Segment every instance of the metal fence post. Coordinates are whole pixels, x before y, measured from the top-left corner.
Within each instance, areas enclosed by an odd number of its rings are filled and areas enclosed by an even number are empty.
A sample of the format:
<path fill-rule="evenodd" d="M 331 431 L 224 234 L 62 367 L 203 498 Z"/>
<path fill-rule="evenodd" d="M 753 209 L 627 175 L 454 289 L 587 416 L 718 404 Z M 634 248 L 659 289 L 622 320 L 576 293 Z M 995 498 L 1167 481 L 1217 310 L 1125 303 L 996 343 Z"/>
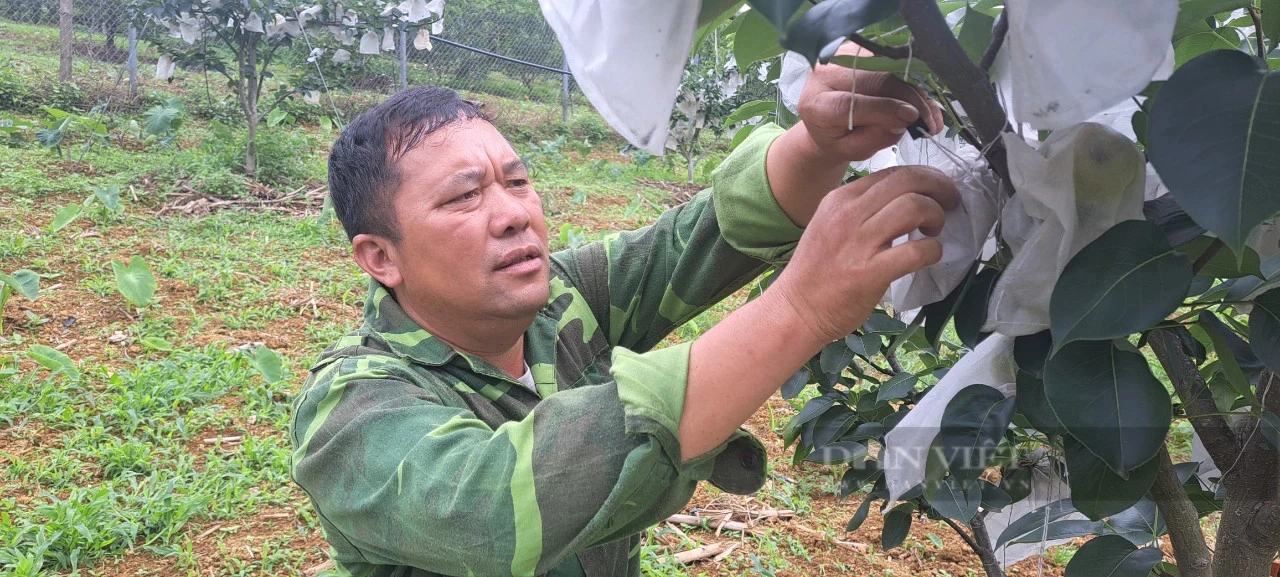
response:
<path fill-rule="evenodd" d="M 567 63 L 567 56 L 562 56 L 562 65 L 564 69 L 562 72 L 561 100 L 562 110 L 562 122 L 567 124 L 569 120 L 570 104 L 570 72 Z"/>
<path fill-rule="evenodd" d="M 138 80 L 137 76 L 138 70 L 137 52 L 138 34 L 137 28 L 131 25 L 128 29 L 128 58 L 127 63 L 129 75 L 129 91 L 131 98 L 136 98 L 138 91 Z"/>
<path fill-rule="evenodd" d="M 402 90 L 407 89 L 407 32 L 403 23 L 399 30 L 399 37 L 398 50 L 400 69 L 399 76 L 400 88 Z"/>

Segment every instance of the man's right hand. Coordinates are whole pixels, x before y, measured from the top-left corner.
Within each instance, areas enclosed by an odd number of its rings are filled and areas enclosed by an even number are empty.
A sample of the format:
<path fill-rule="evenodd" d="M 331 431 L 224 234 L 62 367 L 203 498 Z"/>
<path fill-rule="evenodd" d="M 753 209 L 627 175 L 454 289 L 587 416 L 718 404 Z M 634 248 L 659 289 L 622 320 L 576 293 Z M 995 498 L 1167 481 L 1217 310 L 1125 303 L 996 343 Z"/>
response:
<path fill-rule="evenodd" d="M 906 166 L 882 170 L 836 189 L 823 199 L 784 271 L 771 288 L 823 342 L 833 341 L 855 331 L 875 309 L 892 281 L 940 261 L 943 246 L 934 238 L 942 231 L 945 210 L 958 206 L 959 196 L 953 180 L 940 171 L 925 166 Z M 918 229 L 928 237 L 893 246 L 892 241 Z"/>

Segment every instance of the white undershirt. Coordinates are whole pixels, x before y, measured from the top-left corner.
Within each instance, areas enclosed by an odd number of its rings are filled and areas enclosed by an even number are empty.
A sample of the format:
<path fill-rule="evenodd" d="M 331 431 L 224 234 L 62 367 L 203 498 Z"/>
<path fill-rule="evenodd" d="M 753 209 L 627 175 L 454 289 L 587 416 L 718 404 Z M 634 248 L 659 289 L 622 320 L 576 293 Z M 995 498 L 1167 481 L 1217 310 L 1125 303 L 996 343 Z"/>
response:
<path fill-rule="evenodd" d="M 525 370 L 523 375 L 517 379 L 519 383 L 528 389 L 536 393 L 536 387 L 534 379 L 531 373 L 531 367 L 525 362 Z"/>

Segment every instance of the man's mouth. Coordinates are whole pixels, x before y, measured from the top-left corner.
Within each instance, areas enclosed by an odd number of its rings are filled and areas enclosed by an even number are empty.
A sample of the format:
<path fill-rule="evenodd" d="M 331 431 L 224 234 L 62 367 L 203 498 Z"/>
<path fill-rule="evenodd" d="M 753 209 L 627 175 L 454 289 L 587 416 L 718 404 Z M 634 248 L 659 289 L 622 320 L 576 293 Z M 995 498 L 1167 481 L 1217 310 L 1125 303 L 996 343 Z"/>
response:
<path fill-rule="evenodd" d="M 529 264 L 523 264 L 540 259 L 541 254 L 536 246 L 531 245 L 509 251 L 504 255 L 495 270 L 521 269 L 533 267 Z"/>

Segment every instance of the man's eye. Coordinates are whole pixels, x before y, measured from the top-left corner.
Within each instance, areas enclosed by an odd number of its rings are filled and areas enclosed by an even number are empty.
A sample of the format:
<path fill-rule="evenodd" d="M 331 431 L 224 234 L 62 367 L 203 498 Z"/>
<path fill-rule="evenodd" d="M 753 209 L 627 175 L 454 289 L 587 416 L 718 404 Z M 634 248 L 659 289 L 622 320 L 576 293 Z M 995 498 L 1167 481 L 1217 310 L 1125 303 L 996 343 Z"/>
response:
<path fill-rule="evenodd" d="M 463 201 L 470 200 L 478 196 L 478 191 L 472 190 L 453 198 L 448 202 L 459 202 Z"/>
<path fill-rule="evenodd" d="M 510 187 L 521 188 L 525 187 L 529 185 L 529 181 L 526 179 L 514 179 L 510 181 Z"/>

